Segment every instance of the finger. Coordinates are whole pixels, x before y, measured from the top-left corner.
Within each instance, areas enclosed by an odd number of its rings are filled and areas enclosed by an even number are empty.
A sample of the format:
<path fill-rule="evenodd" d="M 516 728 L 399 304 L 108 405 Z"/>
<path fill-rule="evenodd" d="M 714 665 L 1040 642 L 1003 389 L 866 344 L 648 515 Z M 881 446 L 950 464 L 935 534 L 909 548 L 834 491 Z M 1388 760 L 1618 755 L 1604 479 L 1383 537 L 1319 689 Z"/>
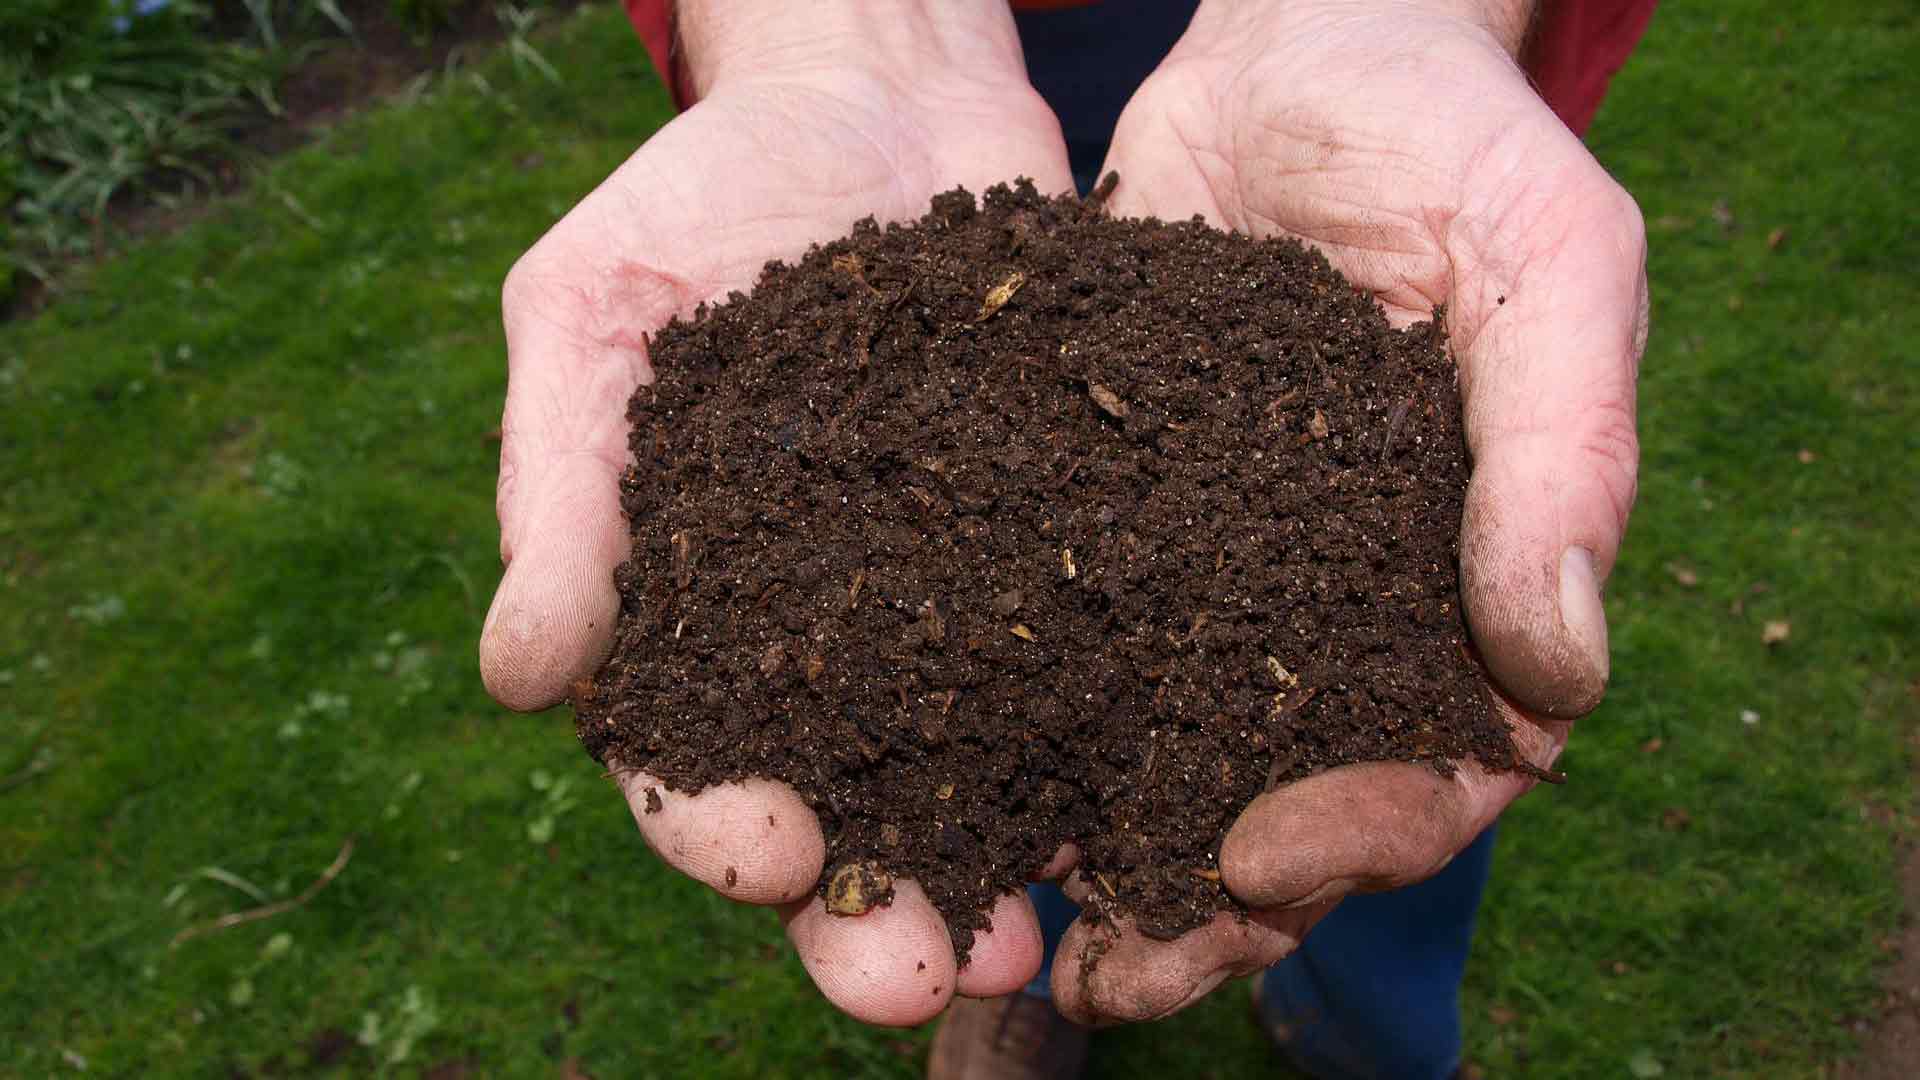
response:
<path fill-rule="evenodd" d="M 853 1018 L 872 1024 L 903 1027 L 921 1024 L 942 1012 L 956 991 L 955 962 L 947 927 L 919 887 L 911 881 L 895 880 L 893 901 L 852 917 L 831 914 L 817 897 L 781 908 L 788 935 L 811 979 L 830 1002 Z"/>
<path fill-rule="evenodd" d="M 496 505 L 507 569 L 488 612 L 480 641 L 480 671 L 491 694 L 512 709 L 548 708 L 565 697 L 574 681 L 590 674 L 606 654 L 619 607 L 612 574 L 630 548 L 619 504 L 618 478 L 627 461 L 625 404 L 638 384 L 652 381 L 642 333 L 664 323 L 690 296 L 691 285 L 634 263 L 577 282 L 578 268 L 543 269 L 543 256 L 530 255 L 516 267 L 502 295 L 510 365 Z"/>
<path fill-rule="evenodd" d="M 1032 981 L 1039 971 L 1043 953 L 1040 928 L 1034 908 L 1025 891 L 1021 890 L 998 898 L 990 911 L 991 929 L 976 933 L 967 963 L 958 970 L 956 992 L 967 997 L 984 998 L 1000 996 L 1018 991 Z"/>
<path fill-rule="evenodd" d="M 1068 875 L 1078 863 L 1081 854 L 1076 844 L 1069 843 L 1061 846 L 1049 862 L 1034 877 L 1034 881 L 1059 881 Z"/>
<path fill-rule="evenodd" d="M 1437 873 L 1536 781 L 1531 774 L 1515 771 L 1491 772 L 1475 762 L 1460 763 L 1452 777 L 1442 777 L 1425 765 L 1379 762 L 1339 767 L 1278 788 L 1255 799 L 1241 815 L 1222 843 L 1220 861 L 1223 885 L 1240 901 L 1255 909 L 1284 909 L 1335 901 L 1351 892 L 1395 888 L 1423 880 Z M 1512 725 L 1517 754 L 1544 769 L 1551 766 L 1566 738 L 1568 721 L 1529 722 L 1502 703 L 1498 707 Z"/>
<path fill-rule="evenodd" d="M 1224 911 L 1211 922 L 1168 943 L 1143 936 L 1124 920 L 1095 924 L 1083 917 L 1072 925 L 1057 951 L 1050 984 L 1055 1007 L 1068 1019 L 1087 1026 L 1164 1018 L 1200 1000 L 1229 978 L 1253 973 L 1281 960 L 1296 948 L 1309 929 L 1334 905 L 1330 903 L 1281 912 L 1256 912 L 1244 917 Z"/>
<path fill-rule="evenodd" d="M 674 869 L 707 885 L 731 899 L 754 904 L 787 903 L 806 897 L 818 883 L 823 869 L 824 841 L 814 814 L 788 786 L 764 779 L 717 785 L 692 796 L 671 792 L 655 778 L 638 771 L 623 771 L 609 761 L 647 845 Z"/>
<path fill-rule="evenodd" d="M 1556 127 L 1540 140 L 1520 142 L 1529 165 L 1557 158 L 1565 164 L 1538 181 L 1499 184 L 1501 204 L 1462 214 L 1450 240 L 1456 276 L 1457 320 L 1453 328 L 1473 468 L 1462 529 L 1462 587 L 1468 621 L 1493 677 L 1509 693 L 1534 710 L 1561 717 L 1580 716 L 1597 706 L 1609 675 L 1607 628 L 1599 590 L 1613 564 L 1636 492 L 1637 459 L 1635 384 L 1647 321 L 1644 232 L 1637 207 L 1563 128 Z"/>
<path fill-rule="evenodd" d="M 529 712 L 550 707 L 565 698 L 574 683 L 591 675 L 608 651 L 619 605 L 613 571 L 628 555 L 629 543 L 618 503 L 617 470 L 599 457 L 582 456 L 545 461 L 515 479 L 529 487 L 512 512 L 502 511 L 503 551 L 510 560 L 484 622 L 480 642 L 480 669 L 489 694 L 506 707 Z M 503 490 L 508 472 L 503 451 Z M 508 537 L 527 538 L 509 545 Z"/>

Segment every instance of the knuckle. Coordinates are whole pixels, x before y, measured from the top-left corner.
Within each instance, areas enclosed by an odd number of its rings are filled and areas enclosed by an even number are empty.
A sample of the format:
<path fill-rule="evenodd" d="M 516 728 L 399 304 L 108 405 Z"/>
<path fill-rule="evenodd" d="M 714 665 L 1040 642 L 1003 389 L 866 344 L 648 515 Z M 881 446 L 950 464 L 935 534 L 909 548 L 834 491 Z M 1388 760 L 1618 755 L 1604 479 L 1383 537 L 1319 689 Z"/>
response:
<path fill-rule="evenodd" d="M 1633 256 L 1636 264 L 1644 263 L 1647 250 L 1646 227 L 1643 213 L 1636 200 L 1624 187 L 1609 177 L 1608 182 L 1612 190 L 1609 202 L 1612 209 L 1616 241 L 1621 248 Z"/>

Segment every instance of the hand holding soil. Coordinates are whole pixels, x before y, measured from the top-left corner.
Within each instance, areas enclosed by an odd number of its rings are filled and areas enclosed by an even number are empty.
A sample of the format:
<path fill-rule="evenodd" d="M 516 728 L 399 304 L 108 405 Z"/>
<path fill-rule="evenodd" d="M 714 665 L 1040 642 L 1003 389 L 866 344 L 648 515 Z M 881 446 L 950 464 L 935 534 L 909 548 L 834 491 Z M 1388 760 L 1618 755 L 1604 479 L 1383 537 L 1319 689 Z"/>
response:
<path fill-rule="evenodd" d="M 1605 622 L 1598 595 L 1624 534 L 1636 480 L 1635 379 L 1647 329 L 1645 245 L 1639 209 L 1533 92 L 1512 59 L 1520 29 L 1397 8 L 1388 13 L 1262 2 L 1203 6 L 1188 34 L 1127 106 L 1108 163 L 1130 179 L 1113 197 L 1115 214 L 1195 215 L 1249 234 L 1304 237 L 1403 326 L 1445 303 L 1449 344 L 1459 371 L 1473 475 L 1460 536 L 1463 597 L 1474 639 L 1500 693 L 1495 702 L 1525 760 L 1550 769 L 1577 717 L 1596 706 L 1608 675 Z M 1163 1016 L 1195 1001 L 1225 978 L 1268 966 L 1290 951 L 1326 903 L 1350 892 L 1396 887 L 1429 877 L 1535 782 L 1526 772 L 1490 772 L 1468 762 L 1450 779 L 1408 765 L 1363 764 L 1330 771 L 1257 798 L 1224 841 L 1220 868 L 1229 891 L 1259 912 L 1248 925 L 1225 919 L 1170 944 L 1131 934 L 1111 944 L 1077 924 L 1055 963 L 1054 1002 L 1074 1019 L 1111 1022 Z M 1105 952 L 1089 980 L 1063 977 L 1092 947 Z"/>
<path fill-rule="evenodd" d="M 1029 175 L 1051 191 L 1072 186 L 1054 118 L 1024 80 L 1015 30 L 1003 11 L 988 21 L 948 4 L 851 29 L 800 5 L 777 5 L 734 37 L 681 4 L 690 65 L 704 99 L 657 134 L 519 261 L 503 292 L 510 372 L 497 502 L 506 570 L 483 631 L 479 660 L 488 689 L 509 708 L 540 709 L 561 702 L 605 657 L 619 607 L 612 576 L 629 551 L 627 524 L 619 510 L 619 478 L 629 461 L 625 407 L 634 387 L 651 379 L 646 336 L 702 301 L 751 284 L 768 258 L 797 256 L 810 243 L 839 235 L 864 215 L 903 220 L 924 213 L 931 196 L 960 182 L 978 189 L 1009 176 Z M 939 1011 L 953 993 L 1004 993 L 1030 978 L 1041 953 L 1031 911 L 1010 900 L 990 945 L 976 949 L 966 972 L 956 973 L 945 925 L 908 883 L 897 887 L 894 903 L 859 921 L 831 918 L 811 892 L 822 871 L 823 839 L 811 812 L 782 785 L 753 782 L 665 799 L 663 813 L 647 814 L 643 789 L 627 789 L 643 835 L 668 863 L 736 900 L 781 906 L 789 936 L 823 993 L 849 1014 L 875 1023 L 916 1023 Z M 755 49 L 791 46 L 782 59 L 758 56 Z M 747 5 L 718 5 L 721 16 Z"/>
<path fill-rule="evenodd" d="M 1112 200 L 1116 214 L 1201 215 L 1249 233 L 1307 237 L 1404 324 L 1445 302 L 1475 470 L 1465 507 L 1461 562 L 1467 614 L 1491 673 L 1513 698 L 1497 705 L 1531 764 L 1550 768 L 1572 717 L 1593 705 L 1605 680 L 1605 634 L 1596 585 L 1611 563 L 1633 490 L 1632 378 L 1645 318 L 1637 214 L 1573 138 L 1553 121 L 1484 30 L 1443 21 L 1431 26 L 1309 25 L 1311 12 L 1229 28 L 1211 5 L 1123 120 L 1112 159 L 1127 178 Z M 980 70 L 977 53 L 960 69 L 948 57 L 914 58 L 899 75 L 802 93 L 763 63 L 759 82 L 715 79 L 706 101 L 660 134 L 517 267 L 506 298 L 512 370 L 499 502 L 509 571 L 489 617 L 482 666 L 496 697 L 519 708 L 551 705 L 597 666 L 618 610 L 611 573 L 628 552 L 614 484 L 627 459 L 621 403 L 649 374 L 644 337 L 699 300 L 749 285 L 762 260 L 838 234 L 865 212 L 893 221 L 919 214 L 934 191 L 1029 174 L 1047 191 L 1067 187 L 1058 139 L 1006 63 L 989 91 L 945 73 Z M 1137 1019 L 1174 1012 L 1231 975 L 1275 960 L 1346 890 L 1397 885 L 1431 874 L 1532 782 L 1527 775 L 1466 764 L 1447 779 L 1425 766 L 1365 764 L 1329 770 L 1258 796 L 1195 878 L 1256 909 L 1248 920 L 1228 913 L 1168 943 L 1113 919 L 1076 925 L 1056 962 L 1055 1001 L 1077 1019 Z M 686 797 L 631 775 L 622 779 L 648 841 L 676 866 L 737 899 L 780 902 L 801 959 L 835 1004 L 870 1022 L 912 1023 L 934 1014 L 952 993 L 991 994 L 1019 985 L 1039 962 L 1031 912 L 1019 894 L 1003 897 L 957 973 L 947 927 L 910 879 L 892 878 L 893 902 L 856 918 L 834 917 L 816 896 L 826 842 L 806 804 L 786 786 L 755 780 Z M 1126 430 L 1154 419 L 1120 387 L 1087 379 L 1082 403 L 1089 421 Z M 960 320 L 990 332 L 1035 284 L 997 279 Z M 932 597 L 899 631 L 964 645 L 966 619 Z M 814 655 L 783 646 L 761 677 L 806 681 Z M 1043 628 L 1019 616 L 1026 597 L 1010 607 L 1003 648 L 1041 647 Z M 904 463 L 899 490 L 931 510 L 952 497 L 938 479 L 917 483 Z M 1055 565 L 1063 576 L 1100 563 L 1064 543 Z M 1111 876 L 1079 882 L 1085 896 L 1119 892 Z M 913 300 L 875 295 L 868 316 Z M 930 88 L 923 101 L 897 101 L 900 86 Z M 1378 57 L 1397 48 L 1405 63 L 1382 68 Z"/>

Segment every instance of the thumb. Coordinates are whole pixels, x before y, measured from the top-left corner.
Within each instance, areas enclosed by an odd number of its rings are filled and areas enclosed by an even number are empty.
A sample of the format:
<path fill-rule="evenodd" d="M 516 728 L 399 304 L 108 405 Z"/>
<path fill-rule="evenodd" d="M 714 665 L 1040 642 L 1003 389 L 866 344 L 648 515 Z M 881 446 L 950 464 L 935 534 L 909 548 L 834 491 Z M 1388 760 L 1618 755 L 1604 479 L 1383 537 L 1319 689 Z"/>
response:
<path fill-rule="evenodd" d="M 574 682 L 589 677 L 608 652 L 619 605 L 613 571 L 627 557 L 628 543 L 618 504 L 617 468 L 599 457 L 582 457 L 548 462 L 531 479 L 518 472 L 514 481 L 532 480 L 513 512 L 502 512 L 503 555 L 510 560 L 483 625 L 479 663 L 486 688 L 502 705 L 521 711 L 543 710 L 567 697 Z M 506 538 L 519 537 L 508 556 Z"/>
<path fill-rule="evenodd" d="M 1557 717 L 1581 716 L 1598 705 L 1609 675 L 1607 631 L 1599 588 L 1611 569 L 1635 495 L 1638 453 L 1634 384 L 1646 331 L 1645 233 L 1635 204 L 1569 135 L 1565 167 L 1480 220 L 1494 223 L 1485 235 L 1464 237 L 1454 263 L 1485 271 L 1456 278 L 1458 319 L 1454 331 L 1473 469 L 1462 527 L 1462 589 L 1469 625 L 1493 679 L 1524 706 Z"/>
<path fill-rule="evenodd" d="M 625 404 L 638 384 L 653 381 L 643 335 L 606 318 L 616 308 L 647 328 L 663 323 L 682 300 L 674 280 L 660 274 L 657 290 L 632 277 L 620 297 L 593 301 L 594 291 L 572 285 L 567 275 L 544 276 L 532 255 L 516 266 L 503 291 L 509 372 L 496 507 L 502 532 L 501 553 L 507 567 L 484 623 L 479 648 L 481 675 L 491 695 L 511 709 L 538 710 L 558 703 L 605 658 L 619 607 L 613 573 L 630 552 L 626 524 L 620 510 L 619 477 L 628 460 Z"/>

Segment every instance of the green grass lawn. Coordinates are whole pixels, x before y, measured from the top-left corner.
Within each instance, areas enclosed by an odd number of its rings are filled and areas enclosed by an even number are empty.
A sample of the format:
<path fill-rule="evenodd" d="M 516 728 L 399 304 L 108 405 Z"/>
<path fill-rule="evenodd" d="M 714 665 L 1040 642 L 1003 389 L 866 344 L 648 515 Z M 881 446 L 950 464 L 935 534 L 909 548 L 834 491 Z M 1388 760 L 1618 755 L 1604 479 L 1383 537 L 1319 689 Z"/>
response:
<path fill-rule="evenodd" d="M 37 321 L 0 328 L 0 1051 L 0 1073 L 184 1074 L 421 1071 L 461 1062 L 489 1075 L 558 1075 L 569 1058 L 597 1076 L 915 1076 L 926 1035 L 861 1028 L 821 1004 L 766 913 L 729 904 L 660 869 L 560 713 L 508 716 L 478 686 L 474 640 L 498 567 L 491 498 L 504 374 L 496 289 L 513 258 L 670 112 L 618 12 L 602 6 L 539 40 L 564 85 L 500 63 L 359 119 L 277 166 L 252 194 L 83 277 Z M 1852 1021 L 1874 1010 L 1884 937 L 1897 926 L 1896 841 L 1911 832 L 1910 737 L 1920 712 L 1920 230 L 1916 229 L 1920 20 L 1903 1 L 1775 4 L 1666 5 L 1594 129 L 1593 148 L 1643 203 L 1651 232 L 1655 331 L 1644 365 L 1642 502 L 1610 593 L 1616 683 L 1563 759 L 1572 783 L 1531 797 L 1509 815 L 1468 983 L 1469 1056 L 1493 1076 L 1810 1076 L 1853 1049 Z M 1095 1076 L 1274 1076 L 1275 1068 L 1231 989 L 1175 1020 L 1100 1037 Z M 339 878 L 296 911 L 168 947 L 185 926 L 301 893 L 352 836 L 358 844 Z M 1786 642 L 1762 643 L 1772 620 L 1791 624 Z"/>

